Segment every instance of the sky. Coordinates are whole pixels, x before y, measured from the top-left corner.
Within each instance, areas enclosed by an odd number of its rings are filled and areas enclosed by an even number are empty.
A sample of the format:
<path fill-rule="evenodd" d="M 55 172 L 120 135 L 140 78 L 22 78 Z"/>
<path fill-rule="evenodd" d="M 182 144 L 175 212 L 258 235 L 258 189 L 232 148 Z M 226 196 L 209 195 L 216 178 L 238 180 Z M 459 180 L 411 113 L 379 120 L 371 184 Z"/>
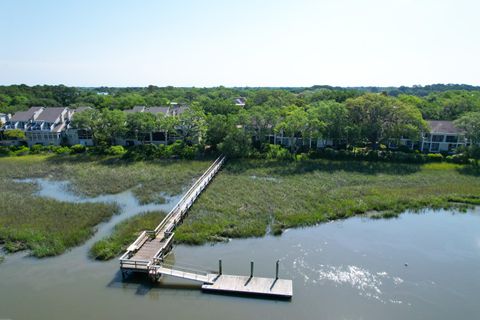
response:
<path fill-rule="evenodd" d="M 378 86 L 423 85 L 437 83 L 460 83 L 480 85 L 480 0 L 219 0 L 76 0 L 0 0 L 0 85 L 19 84 L 62 84 L 74 86 L 193 86 L 197 87 L 228 86 L 300 86 L 323 85 L 348 86 Z"/>

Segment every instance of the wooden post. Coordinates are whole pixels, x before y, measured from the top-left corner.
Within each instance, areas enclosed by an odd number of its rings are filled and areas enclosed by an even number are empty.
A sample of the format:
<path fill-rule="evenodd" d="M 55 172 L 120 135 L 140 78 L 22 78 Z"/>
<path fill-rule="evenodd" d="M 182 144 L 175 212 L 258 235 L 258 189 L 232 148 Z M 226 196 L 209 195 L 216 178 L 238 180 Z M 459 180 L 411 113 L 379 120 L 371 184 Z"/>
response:
<path fill-rule="evenodd" d="M 277 260 L 276 265 L 276 275 L 275 279 L 278 279 L 279 277 L 279 260 Z"/>
<path fill-rule="evenodd" d="M 250 266 L 251 267 L 250 270 L 251 268 L 250 273 L 250 278 L 253 278 L 254 268 L 254 263 L 255 262 L 251 261 Z"/>
<path fill-rule="evenodd" d="M 219 263 L 219 275 L 222 275 L 222 261 L 220 258 Z"/>

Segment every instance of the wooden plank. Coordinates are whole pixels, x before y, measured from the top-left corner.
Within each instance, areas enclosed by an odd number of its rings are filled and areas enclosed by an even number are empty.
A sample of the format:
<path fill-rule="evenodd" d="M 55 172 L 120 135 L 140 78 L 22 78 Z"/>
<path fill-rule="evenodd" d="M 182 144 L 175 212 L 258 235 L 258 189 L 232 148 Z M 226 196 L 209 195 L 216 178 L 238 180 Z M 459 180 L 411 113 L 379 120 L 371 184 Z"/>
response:
<path fill-rule="evenodd" d="M 231 275 L 225 275 L 209 274 L 210 279 L 214 280 L 213 284 L 203 284 L 201 290 L 221 293 L 222 292 L 234 294 L 257 295 L 268 296 L 280 298 L 291 298 L 293 295 L 293 289 L 292 280 L 268 278 L 243 276 Z"/>

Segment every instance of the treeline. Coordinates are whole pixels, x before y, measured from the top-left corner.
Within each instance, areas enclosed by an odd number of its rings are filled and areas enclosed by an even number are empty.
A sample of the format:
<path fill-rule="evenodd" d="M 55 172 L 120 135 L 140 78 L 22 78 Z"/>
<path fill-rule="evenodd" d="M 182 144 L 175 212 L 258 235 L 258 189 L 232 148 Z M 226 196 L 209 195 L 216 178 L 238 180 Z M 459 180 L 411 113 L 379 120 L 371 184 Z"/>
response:
<path fill-rule="evenodd" d="M 137 105 L 153 106 L 166 105 L 172 101 L 189 104 L 196 102 L 208 114 L 229 114 L 239 112 L 240 108 L 233 103 L 233 99 L 240 96 L 247 98 L 247 109 L 257 106 L 264 107 L 279 107 L 293 105 L 301 107 L 323 101 L 334 101 L 342 103 L 351 98 L 357 97 L 366 93 L 383 93 L 414 105 L 420 110 L 424 119 L 441 120 L 453 120 L 468 112 L 480 110 L 480 87 L 465 85 L 439 85 L 404 87 L 369 87 L 347 88 L 324 86 L 315 86 L 307 88 L 227 88 L 223 87 L 211 88 L 184 88 L 151 86 L 138 88 L 111 88 L 107 87 L 91 88 L 81 88 L 62 86 L 31 86 L 22 85 L 0 86 L 0 113 L 13 113 L 27 109 L 32 106 L 44 106 L 48 107 L 65 106 L 74 108 L 80 106 L 89 106 L 99 109 L 103 108 L 125 110 Z"/>
<path fill-rule="evenodd" d="M 284 106 L 276 102 L 245 108 L 238 108 L 224 114 L 208 111 L 197 102 L 193 102 L 185 112 L 175 116 L 147 113 L 126 113 L 119 110 L 101 109 L 91 109 L 77 114 L 72 123 L 73 128 L 86 129 L 92 134 L 95 144 L 101 146 L 115 145 L 119 138 L 127 138 L 145 142 L 152 132 L 164 132 L 166 138 L 171 136 L 187 145 L 202 145 L 212 150 L 218 150 L 232 157 L 242 157 L 269 152 L 270 145 L 275 144 L 287 145 L 289 153 L 294 156 L 298 153 L 317 148 L 317 141 L 328 140 L 328 145 L 336 149 L 366 148 L 370 150 L 385 149 L 390 142 L 399 142 L 400 138 L 408 138 L 414 141 L 418 141 L 422 132 L 428 131 L 428 125 L 419 109 L 407 99 L 391 97 L 385 94 L 369 93 L 347 99 L 343 102 L 329 100 L 298 104 L 293 100 Z M 475 144 L 480 143 L 480 112 L 468 112 L 456 120 L 456 124 L 465 130 L 467 138 Z"/>
<path fill-rule="evenodd" d="M 293 88 L 183 88 L 150 86 L 143 88 L 77 88 L 62 86 L 40 86 L 30 87 L 21 85 L 0 87 L 0 113 L 26 109 L 32 105 L 77 107 L 82 106 L 91 106 L 93 110 L 77 113 L 72 126 L 91 131 L 96 144 L 104 146 L 114 145 L 118 137 L 132 138 L 142 141 L 148 132 L 163 131 L 179 139 L 186 145 L 201 144 L 213 150 L 217 149 L 231 156 L 245 156 L 264 151 L 272 144 L 286 144 L 293 156 L 304 149 L 315 149 L 318 138 L 328 140 L 335 149 L 347 149 L 357 147 L 375 150 L 401 137 L 419 140 L 421 132 L 429 130 L 425 119 L 455 120 L 457 125 L 465 130 L 468 138 L 475 144 L 480 143 L 480 91 L 475 87 L 454 86 L 455 90 L 431 92 L 424 96 L 420 96 L 402 93 L 395 96 L 384 91 L 377 93 L 364 92 L 375 90 L 362 88 L 353 89 L 329 87 Z M 189 104 L 188 111 L 174 117 L 144 113 L 126 113 L 122 111 L 137 105 L 153 106 L 166 105 L 172 102 Z M 234 102 L 237 97 L 245 97 L 246 104 L 242 107 Z M 442 89 L 453 87 L 441 85 L 441 87 L 421 87 L 425 90 Z M 273 140 L 272 135 L 281 136 L 282 141 Z"/>

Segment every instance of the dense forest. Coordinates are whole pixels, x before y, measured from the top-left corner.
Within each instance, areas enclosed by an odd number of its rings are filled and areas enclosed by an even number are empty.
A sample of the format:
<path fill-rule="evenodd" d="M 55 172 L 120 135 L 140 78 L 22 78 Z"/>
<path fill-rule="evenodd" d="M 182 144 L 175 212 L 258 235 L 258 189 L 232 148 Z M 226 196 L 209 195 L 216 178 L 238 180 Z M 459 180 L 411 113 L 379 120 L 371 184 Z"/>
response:
<path fill-rule="evenodd" d="M 174 132 L 179 123 L 183 129 L 183 141 L 188 143 L 196 136 L 204 137 L 202 142 L 214 148 L 221 147 L 225 153 L 243 155 L 255 148 L 260 151 L 273 142 L 268 140 L 268 135 L 280 132 L 288 139 L 292 154 L 296 154 L 297 138 L 313 141 L 318 138 L 328 138 L 338 148 L 357 146 L 375 149 L 393 139 L 405 138 L 418 139 L 421 132 L 428 128 L 426 120 L 453 120 L 467 132 L 467 137 L 474 143 L 480 142 L 480 87 L 465 85 L 438 85 L 390 88 L 369 87 L 347 88 L 324 86 L 315 86 L 307 88 L 184 88 L 151 86 L 142 88 L 82 88 L 62 86 L 36 86 L 16 85 L 0 87 L 0 112 L 9 113 L 27 109 L 32 106 L 44 106 L 48 107 L 63 106 L 72 107 L 89 106 L 93 109 L 75 116 L 74 125 L 92 131 L 97 144 L 114 145 L 115 137 L 133 135 L 158 129 Z M 161 117 L 146 113 L 126 114 L 122 111 L 139 105 L 148 106 L 168 105 L 173 102 L 190 105 L 188 111 L 178 117 Z M 237 97 L 245 98 L 245 106 L 234 103 Z M 251 141 L 252 136 L 257 137 L 256 141 Z"/>
<path fill-rule="evenodd" d="M 69 107 L 88 106 L 100 109 L 104 108 L 115 109 L 128 109 L 136 105 L 154 106 L 165 105 L 172 101 L 189 104 L 195 102 L 202 107 L 207 114 L 227 114 L 239 112 L 233 102 L 233 98 L 242 96 L 248 98 L 246 108 L 263 107 L 279 107 L 291 105 L 302 107 L 324 101 L 335 101 L 342 104 L 349 98 L 357 97 L 367 92 L 384 94 L 395 97 L 402 101 L 415 105 L 421 112 L 424 119 L 441 120 L 454 120 L 464 113 L 480 110 L 480 87 L 454 84 L 449 85 L 437 84 L 436 85 L 405 87 L 366 87 L 346 88 L 326 86 L 315 86 L 307 88 L 227 88 L 223 87 L 209 88 L 186 88 L 149 86 L 140 88 L 112 88 L 108 87 L 88 88 L 67 87 L 62 85 L 54 86 L 31 86 L 22 85 L 0 86 L 0 113 L 13 113 L 17 111 L 25 110 L 32 106 L 65 106 Z"/>

